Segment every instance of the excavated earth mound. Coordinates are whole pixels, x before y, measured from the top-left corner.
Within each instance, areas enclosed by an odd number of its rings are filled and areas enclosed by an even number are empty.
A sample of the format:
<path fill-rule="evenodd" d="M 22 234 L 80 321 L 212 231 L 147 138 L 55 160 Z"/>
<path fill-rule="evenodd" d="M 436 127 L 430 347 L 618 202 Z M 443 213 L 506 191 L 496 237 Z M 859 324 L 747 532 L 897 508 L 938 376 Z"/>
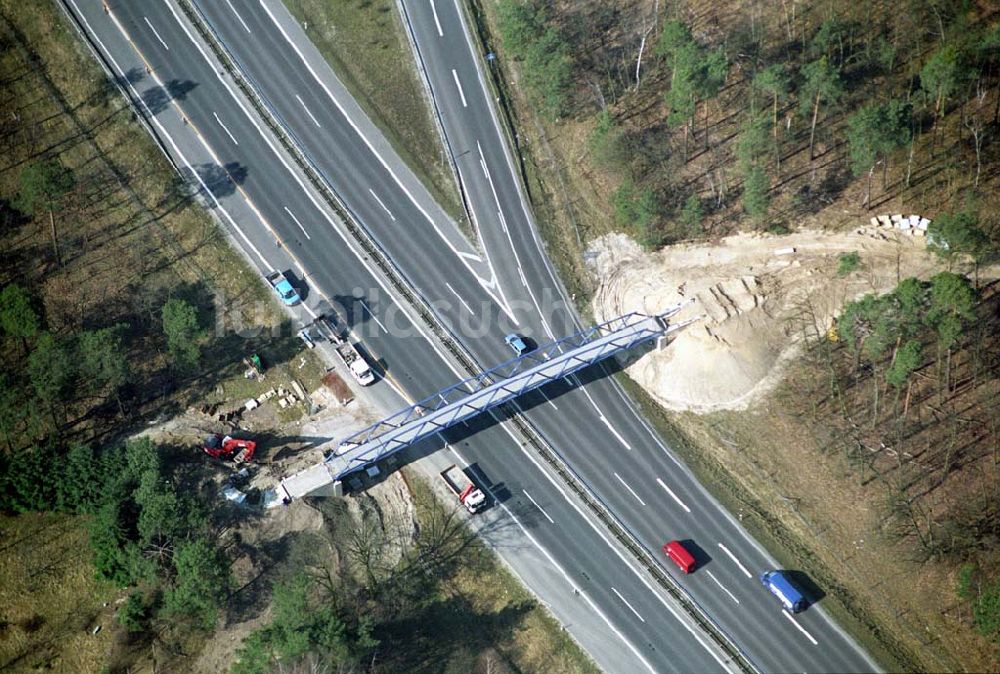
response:
<path fill-rule="evenodd" d="M 862 226 L 849 234 L 803 231 L 787 235 L 738 234 L 711 244 L 679 244 L 648 255 L 632 239 L 618 233 L 594 240 L 587 258 L 598 287 L 593 304 L 596 319 L 605 320 L 629 312 L 657 313 L 684 299 L 695 298 L 676 319 L 700 316 L 700 320 L 681 330 L 667 347 L 644 355 L 627 372 L 668 409 L 702 412 L 746 408 L 779 381 L 783 365 L 796 356 L 804 336 L 823 336 L 845 303 L 867 293 L 891 291 L 902 278 L 915 277 L 926 279 L 944 268 L 927 247 L 925 238 Z M 841 254 L 858 252 L 861 264 L 849 274 L 838 275 Z"/>

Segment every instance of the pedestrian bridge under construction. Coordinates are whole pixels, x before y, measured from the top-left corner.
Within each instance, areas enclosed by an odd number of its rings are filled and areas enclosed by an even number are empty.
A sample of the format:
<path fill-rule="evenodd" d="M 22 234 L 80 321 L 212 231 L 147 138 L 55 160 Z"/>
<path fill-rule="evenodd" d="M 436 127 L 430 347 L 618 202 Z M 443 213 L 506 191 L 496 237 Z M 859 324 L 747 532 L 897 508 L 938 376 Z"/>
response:
<path fill-rule="evenodd" d="M 367 470 L 377 474 L 376 464 L 404 449 L 458 424 L 462 423 L 531 391 L 642 344 L 664 336 L 688 324 L 692 321 L 670 322 L 687 302 L 683 302 L 658 315 L 631 313 L 541 347 L 475 376 L 459 382 L 341 441 L 323 462 L 283 479 L 271 501 L 280 502 L 323 490 L 342 493 L 342 482 L 349 474 Z"/>

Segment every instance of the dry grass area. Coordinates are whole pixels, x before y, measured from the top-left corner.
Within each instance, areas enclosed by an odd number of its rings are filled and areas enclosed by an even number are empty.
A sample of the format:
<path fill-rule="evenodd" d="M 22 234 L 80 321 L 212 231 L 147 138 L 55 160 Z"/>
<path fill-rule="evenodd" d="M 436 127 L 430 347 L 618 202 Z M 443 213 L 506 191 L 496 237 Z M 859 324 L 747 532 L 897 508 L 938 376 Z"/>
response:
<path fill-rule="evenodd" d="M 393 0 L 287 0 L 286 6 L 305 28 L 306 33 L 356 100 L 385 135 L 394 148 L 446 212 L 470 235 L 471 229 L 460 201 L 457 189 L 424 88 L 413 62 L 409 40 Z"/>
<path fill-rule="evenodd" d="M 30 514 L 0 518 L 0 668 L 4 671 L 47 671 L 70 674 L 99 671 L 113 640 L 111 617 L 115 606 L 104 607 L 104 602 L 114 602 L 118 595 L 115 590 L 97 581 L 91 564 L 85 524 L 82 518 L 60 515 Z M 91 634 L 96 625 L 103 628 L 97 635 Z"/>
<path fill-rule="evenodd" d="M 596 674 L 599 670 L 561 627 L 497 558 L 478 540 L 470 539 L 462 550 L 460 562 L 455 565 L 453 574 L 440 584 L 439 596 L 408 626 L 414 633 L 407 635 L 408 649 L 418 647 L 425 640 L 438 659 L 426 652 L 402 653 L 402 659 L 390 661 L 383 672 L 425 670 L 432 661 L 435 671 L 470 671 L 480 673 L 542 672 L 556 674 Z M 423 480 L 403 469 L 413 498 L 417 520 L 425 527 L 448 514 Z"/>
<path fill-rule="evenodd" d="M 0 6 L 3 52 L 3 164 L 0 168 L 0 194 L 9 197 L 17 193 L 18 172 L 27 162 L 54 155 L 77 173 L 77 188 L 57 214 L 64 267 L 56 268 L 50 255 L 48 221 L 22 222 L 15 232 L 4 232 L 8 240 L 4 250 L 6 271 L 42 281 L 50 290 L 55 329 L 81 322 L 98 306 L 103 310 L 132 301 L 129 291 L 142 290 L 149 294 L 183 283 L 203 283 L 223 293 L 234 308 L 251 307 L 262 325 L 274 325 L 279 317 L 265 310 L 266 290 L 235 250 L 231 249 L 209 215 L 189 198 L 167 161 L 150 141 L 147 134 L 54 4 L 40 3 L 27 13 L 22 3 L 2 0 Z"/>
<path fill-rule="evenodd" d="M 131 389 L 123 396 L 131 413 L 149 414 L 183 406 L 213 384 L 210 380 L 226 367 L 236 368 L 249 343 L 237 337 L 206 349 L 202 375 L 178 388 L 165 354 L 159 321 L 160 306 L 170 297 L 182 297 L 199 308 L 204 328 L 235 325 L 230 317 L 249 318 L 251 326 L 272 327 L 283 321 L 259 276 L 228 243 L 223 232 L 189 192 L 160 153 L 54 3 L 40 3 L 29 12 L 12 0 L 0 0 L 0 39 L 5 44 L 0 60 L 0 117 L 2 121 L 0 195 L 4 225 L 2 233 L 2 283 L 17 282 L 37 297 L 48 329 L 63 339 L 80 331 L 126 323 L 133 377 Z M 29 162 L 54 158 L 73 171 L 76 184 L 54 213 L 61 264 L 56 259 L 47 216 L 28 218 L 10 205 L 19 190 L 19 173 Z M 102 438 L 120 421 L 114 409 L 91 409 L 94 399 L 75 399 L 70 417 L 85 420 L 73 430 L 82 441 Z"/>

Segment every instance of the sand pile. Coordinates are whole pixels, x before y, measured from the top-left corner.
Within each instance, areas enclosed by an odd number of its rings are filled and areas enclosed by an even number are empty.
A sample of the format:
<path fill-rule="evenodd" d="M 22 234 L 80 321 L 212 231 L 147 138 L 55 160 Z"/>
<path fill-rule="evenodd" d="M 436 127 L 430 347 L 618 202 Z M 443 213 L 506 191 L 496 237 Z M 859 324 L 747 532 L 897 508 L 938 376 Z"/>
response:
<path fill-rule="evenodd" d="M 677 319 L 700 315 L 704 318 L 684 330 L 663 350 L 649 353 L 629 368 L 629 373 L 667 408 L 703 412 L 721 409 L 744 409 L 779 381 L 783 364 L 794 358 L 805 334 L 824 334 L 845 302 L 871 292 L 887 292 L 895 287 L 898 279 L 914 276 L 926 279 L 943 268 L 921 238 L 864 227 L 849 233 L 801 232 L 783 236 L 743 234 L 728 237 L 715 244 L 680 244 L 649 255 L 625 235 L 609 235 L 595 241 L 588 256 L 599 287 L 594 300 L 595 315 L 600 321 L 633 311 L 656 313 L 685 298 L 697 298 Z M 841 278 L 837 273 L 840 255 L 857 251 L 861 263 L 855 271 Z"/>

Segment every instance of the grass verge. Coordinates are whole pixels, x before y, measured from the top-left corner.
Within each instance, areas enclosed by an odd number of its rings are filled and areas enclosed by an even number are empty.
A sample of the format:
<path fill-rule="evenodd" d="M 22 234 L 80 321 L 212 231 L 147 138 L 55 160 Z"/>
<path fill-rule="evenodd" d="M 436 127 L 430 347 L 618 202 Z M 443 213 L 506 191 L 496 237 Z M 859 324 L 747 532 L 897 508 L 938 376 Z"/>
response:
<path fill-rule="evenodd" d="M 386 136 L 396 151 L 410 167 L 435 199 L 473 241 L 472 230 L 461 203 L 450 166 L 421 81 L 412 61 L 408 38 L 393 0 L 285 0 L 287 8 L 305 28 L 306 33 L 363 109 Z"/>
<path fill-rule="evenodd" d="M 439 671 L 544 672 L 554 674 L 595 673 L 599 671 L 594 664 L 553 618 L 489 549 L 478 538 L 472 538 L 463 550 L 461 560 L 449 581 L 440 585 L 440 595 L 429 610 L 423 613 L 427 620 L 423 628 L 430 634 L 438 633 L 442 638 L 454 640 L 454 634 L 467 631 L 474 625 L 489 629 L 490 638 L 487 644 L 477 639 L 477 652 L 454 651 L 447 663 L 441 663 Z M 403 473 L 413 497 L 417 519 L 421 522 L 440 520 L 445 508 L 436 498 L 423 478 L 404 468 Z M 460 606 L 467 616 L 456 615 L 453 609 Z"/>
<path fill-rule="evenodd" d="M 775 504 L 784 501 L 783 495 L 771 485 L 764 484 L 766 477 L 752 486 L 735 476 L 751 474 L 759 478 L 757 467 L 734 466 L 732 462 L 724 463 L 719 458 L 728 428 L 720 417 L 675 413 L 665 410 L 627 375 L 619 374 L 617 378 L 644 416 L 672 449 L 678 454 L 700 482 L 784 567 L 802 569 L 827 592 L 822 605 L 887 671 L 922 671 L 922 661 L 892 633 L 888 633 L 860 598 L 845 586 L 816 549 L 813 541 L 806 540 L 784 520 L 789 515 Z M 729 454 L 742 461 L 748 460 L 745 453 L 733 452 L 731 447 Z"/>
<path fill-rule="evenodd" d="M 0 619 L 0 671 L 97 672 L 111 646 L 112 632 L 109 628 L 114 607 L 106 608 L 102 604 L 115 592 L 97 581 L 90 560 L 90 550 L 84 518 L 66 515 L 27 514 L 14 517 L 0 517 Z M 104 628 L 97 634 L 91 634 L 97 624 Z"/>

